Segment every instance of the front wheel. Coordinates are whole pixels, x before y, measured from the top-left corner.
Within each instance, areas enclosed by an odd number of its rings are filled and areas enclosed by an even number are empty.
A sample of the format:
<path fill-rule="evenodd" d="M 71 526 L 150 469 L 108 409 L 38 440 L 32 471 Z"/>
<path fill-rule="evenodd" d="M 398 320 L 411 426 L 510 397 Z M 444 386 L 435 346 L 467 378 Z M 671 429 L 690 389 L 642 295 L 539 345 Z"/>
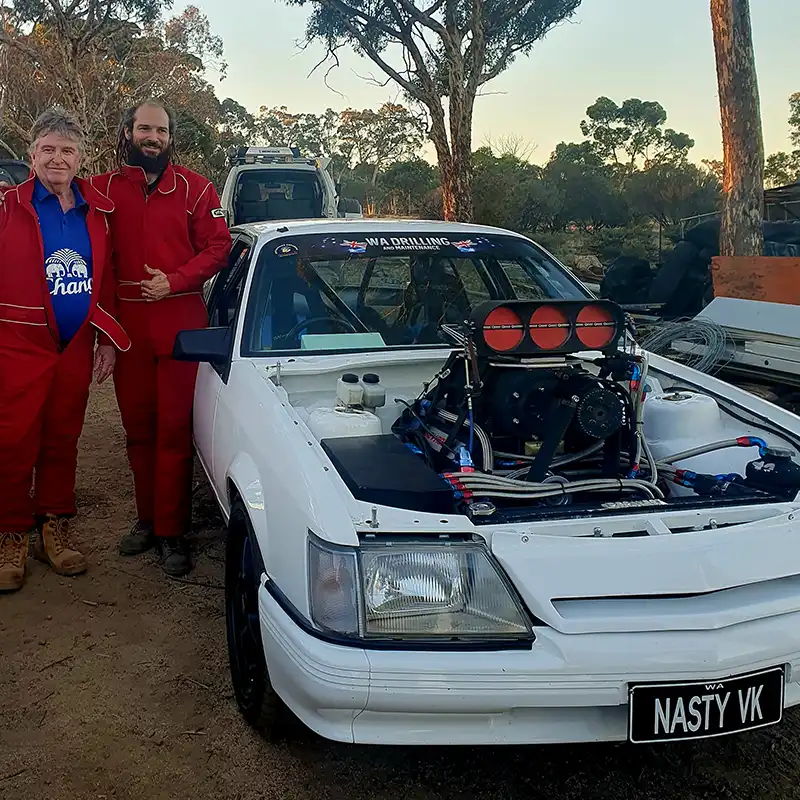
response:
<path fill-rule="evenodd" d="M 246 510 L 238 499 L 232 507 L 226 546 L 225 571 L 225 596 L 227 641 L 231 679 L 237 704 L 246 722 L 271 739 L 284 731 L 291 713 L 272 687 L 262 644 L 258 602 L 258 591 L 264 567 L 257 541 Z"/>

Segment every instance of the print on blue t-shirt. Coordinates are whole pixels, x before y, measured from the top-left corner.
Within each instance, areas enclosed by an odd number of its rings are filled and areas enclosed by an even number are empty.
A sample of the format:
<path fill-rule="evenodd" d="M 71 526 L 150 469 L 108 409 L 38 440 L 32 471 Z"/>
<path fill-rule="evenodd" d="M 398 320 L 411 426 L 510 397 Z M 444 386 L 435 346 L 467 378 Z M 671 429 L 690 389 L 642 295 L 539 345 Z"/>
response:
<path fill-rule="evenodd" d="M 43 243 L 45 262 L 44 267 L 52 304 L 61 340 L 65 344 L 69 342 L 84 322 L 89 312 L 92 289 L 92 257 L 91 244 L 86 223 L 87 203 L 73 182 L 72 187 L 75 198 L 75 206 L 64 214 L 57 196 L 51 193 L 36 178 L 32 201 L 39 220 Z"/>

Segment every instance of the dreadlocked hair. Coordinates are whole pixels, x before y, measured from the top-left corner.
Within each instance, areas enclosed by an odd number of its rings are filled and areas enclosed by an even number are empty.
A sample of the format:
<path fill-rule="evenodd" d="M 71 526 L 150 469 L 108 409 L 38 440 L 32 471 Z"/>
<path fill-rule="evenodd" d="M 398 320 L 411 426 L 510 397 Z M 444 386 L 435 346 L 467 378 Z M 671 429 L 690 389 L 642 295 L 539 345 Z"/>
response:
<path fill-rule="evenodd" d="M 167 150 L 170 162 L 174 164 L 178 164 L 178 159 L 175 144 L 175 136 L 177 124 L 174 112 L 157 99 L 151 98 L 143 101 L 125 110 L 119 125 L 115 152 L 118 166 L 122 167 L 127 164 L 130 153 L 133 146 L 132 139 L 127 139 L 126 130 L 132 133 L 136 113 L 142 106 L 152 106 L 164 110 L 168 117 L 170 141 Z"/>

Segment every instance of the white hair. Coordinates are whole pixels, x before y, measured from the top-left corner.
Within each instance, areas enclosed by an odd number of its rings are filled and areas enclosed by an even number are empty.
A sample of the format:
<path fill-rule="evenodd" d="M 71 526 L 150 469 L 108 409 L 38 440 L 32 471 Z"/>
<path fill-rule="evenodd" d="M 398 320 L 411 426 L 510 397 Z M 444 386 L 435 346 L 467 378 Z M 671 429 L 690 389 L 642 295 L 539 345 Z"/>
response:
<path fill-rule="evenodd" d="M 30 133 L 31 144 L 29 149 L 33 152 L 39 139 L 51 133 L 55 133 L 73 140 L 77 143 L 79 151 L 83 152 L 85 143 L 85 134 L 82 127 L 76 118 L 63 108 L 59 106 L 53 106 L 42 113 L 35 121 Z"/>

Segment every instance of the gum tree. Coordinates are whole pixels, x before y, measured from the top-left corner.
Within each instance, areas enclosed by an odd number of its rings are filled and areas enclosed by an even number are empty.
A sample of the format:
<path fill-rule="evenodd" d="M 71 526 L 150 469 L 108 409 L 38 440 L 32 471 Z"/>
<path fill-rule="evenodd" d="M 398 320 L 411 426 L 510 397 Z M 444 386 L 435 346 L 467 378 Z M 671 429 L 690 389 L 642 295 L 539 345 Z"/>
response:
<path fill-rule="evenodd" d="M 764 182 L 765 159 L 760 111 L 760 102 L 751 30 L 749 0 L 710 0 L 711 17 L 717 66 L 724 159 L 723 195 L 724 201 L 721 223 L 720 252 L 726 256 L 760 256 L 763 252 Z"/>
<path fill-rule="evenodd" d="M 479 92 L 521 55 L 527 55 L 535 44 L 554 27 L 573 15 L 582 0 L 286 0 L 291 5 L 312 6 L 306 32 L 306 42 L 320 41 L 326 45 L 328 54 L 336 62 L 336 51 L 347 44 L 369 59 L 410 98 L 425 107 L 428 118 L 428 134 L 436 150 L 441 175 L 444 219 L 470 221 L 473 215 L 471 184 L 472 128 L 474 104 Z"/>

